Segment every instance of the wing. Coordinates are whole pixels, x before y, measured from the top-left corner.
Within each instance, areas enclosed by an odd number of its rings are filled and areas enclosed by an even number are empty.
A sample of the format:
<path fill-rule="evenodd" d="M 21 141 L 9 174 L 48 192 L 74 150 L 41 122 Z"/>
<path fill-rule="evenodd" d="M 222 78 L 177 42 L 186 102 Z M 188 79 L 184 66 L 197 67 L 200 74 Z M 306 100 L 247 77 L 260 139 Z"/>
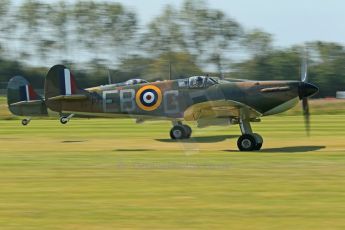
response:
<path fill-rule="evenodd" d="M 236 101 L 226 100 L 219 100 L 217 101 L 210 101 L 196 104 L 187 108 L 184 113 L 184 119 L 188 121 L 193 121 L 202 119 L 223 118 L 227 118 L 231 117 L 234 118 L 238 118 L 255 119 L 263 115 L 254 109 L 242 103 Z"/>

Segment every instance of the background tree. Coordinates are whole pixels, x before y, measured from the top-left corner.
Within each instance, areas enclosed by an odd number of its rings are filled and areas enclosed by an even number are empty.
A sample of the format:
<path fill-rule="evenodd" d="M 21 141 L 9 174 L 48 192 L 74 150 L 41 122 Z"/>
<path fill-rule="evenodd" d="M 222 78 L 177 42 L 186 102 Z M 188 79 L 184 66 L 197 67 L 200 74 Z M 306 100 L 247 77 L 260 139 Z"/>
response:
<path fill-rule="evenodd" d="M 20 7 L 17 15 L 17 19 L 19 23 L 18 30 L 23 33 L 20 34 L 23 44 L 19 47 L 23 50 L 22 54 L 23 54 L 22 58 L 25 59 L 30 55 L 34 55 L 32 57 L 38 64 L 38 61 L 44 61 L 47 57 L 46 58 L 47 51 L 46 47 L 50 44 L 46 41 L 48 41 L 49 33 L 49 27 L 47 19 L 47 15 L 49 15 L 50 6 L 49 5 L 36 0 L 24 0 Z"/>
<path fill-rule="evenodd" d="M 78 42 L 82 45 L 82 50 L 86 53 L 93 55 L 93 59 L 109 63 L 107 64 L 114 63 L 122 55 L 124 51 L 128 51 L 130 47 L 131 42 L 135 36 L 137 29 L 137 24 L 136 15 L 132 12 L 128 10 L 121 5 L 117 3 L 86 1 L 79 1 L 74 5 L 75 24 Z"/>
<path fill-rule="evenodd" d="M 0 55 L 4 55 L 4 53 L 8 54 L 9 49 L 8 44 L 10 42 L 13 23 L 9 23 L 12 22 L 10 12 L 11 4 L 10 0 L 3 0 L 1 4 L 0 5 L 0 20 L 2 23 L 0 23 Z M 5 22 L 7 22 L 8 23 L 3 23 Z"/>
<path fill-rule="evenodd" d="M 105 35 L 106 45 L 106 49 L 110 49 L 112 53 L 111 58 L 113 58 L 113 62 L 118 59 L 125 55 L 130 54 L 133 49 L 136 49 L 136 45 L 133 42 L 137 35 L 137 29 L 138 31 L 137 23 L 137 19 L 136 14 L 124 7 L 120 4 L 116 3 L 104 3 L 101 5 L 103 14 L 100 15 L 104 18 L 100 20 L 104 23 L 100 27 L 102 34 Z"/>
<path fill-rule="evenodd" d="M 186 0 L 181 10 L 181 18 L 184 22 L 184 33 L 189 52 L 196 56 L 200 63 L 205 64 L 211 63 L 216 67 L 219 74 L 223 74 L 224 70 L 228 64 L 229 58 L 231 55 L 229 52 L 232 44 L 234 44 L 239 38 L 242 33 L 241 27 L 235 20 L 230 18 L 221 11 L 219 10 L 208 8 L 206 2 L 202 0 Z"/>
<path fill-rule="evenodd" d="M 224 74 L 228 77 L 258 80 L 296 80 L 300 79 L 301 51 L 306 44 L 308 52 L 310 81 L 320 86 L 319 96 L 335 96 L 335 91 L 345 89 L 345 48 L 343 44 L 315 41 L 284 48 L 274 47 L 272 35 L 259 29 L 249 30 L 243 29 L 239 23 L 227 15 L 222 10 L 210 8 L 205 0 L 185 0 L 178 9 L 168 5 L 164 8 L 160 15 L 140 29 L 136 13 L 121 4 L 103 0 L 50 1 L 36 0 L 24 0 L 15 3 L 10 0 L 3 0 L 0 5 L 0 87 L 5 88 L 9 78 L 18 74 L 28 77 L 35 87 L 43 88 L 44 76 L 51 65 L 59 63 L 65 64 L 72 68 L 79 83 L 83 87 L 107 83 L 109 69 L 115 83 L 132 78 L 144 78 L 150 80 L 160 80 L 167 79 L 169 75 L 169 62 L 172 66 L 172 78 L 179 78 L 202 74 L 207 71 L 212 75 Z M 235 62 L 231 61 L 239 49 L 243 57 Z"/>
<path fill-rule="evenodd" d="M 161 15 L 152 20 L 148 25 L 147 32 L 144 33 L 141 39 L 143 49 L 147 51 L 151 57 L 156 57 L 161 55 L 164 53 L 176 52 L 180 52 L 184 51 L 186 45 L 181 23 L 179 20 L 178 13 L 171 5 L 167 5 Z"/>
<path fill-rule="evenodd" d="M 49 24 L 52 31 L 52 35 L 49 40 L 46 41 L 47 44 L 46 47 L 53 51 L 51 52 L 57 51 L 57 54 L 59 61 L 66 61 L 71 58 L 71 54 L 70 50 L 73 46 L 73 41 L 70 35 L 72 34 L 71 28 L 72 24 L 72 20 L 71 16 L 73 13 L 71 9 L 71 5 L 66 3 L 65 1 L 59 1 L 50 7 L 49 15 L 47 15 L 47 19 Z M 72 51 L 77 52 L 77 49 Z"/>
<path fill-rule="evenodd" d="M 330 97 L 335 95 L 335 91 L 343 91 L 345 87 L 345 50 L 344 46 L 336 43 L 331 43 L 323 42 L 317 41 L 319 42 L 311 42 L 307 44 L 309 52 L 313 55 L 312 58 L 314 62 L 311 70 L 312 80 L 317 84 L 321 86 L 319 96 Z"/>
<path fill-rule="evenodd" d="M 272 45 L 273 40 L 272 35 L 258 29 L 254 29 L 246 33 L 241 41 L 241 44 L 248 49 L 248 50 L 252 56 L 259 56 L 266 55 L 271 51 L 273 50 L 273 43 Z"/>
<path fill-rule="evenodd" d="M 232 76 L 236 78 L 259 80 L 300 80 L 300 73 L 301 57 L 299 53 L 292 49 L 287 49 L 285 50 L 278 50 L 272 51 L 265 55 L 256 56 L 248 60 L 238 64 L 234 65 L 234 71 Z"/>
<path fill-rule="evenodd" d="M 176 53 L 172 52 L 167 52 L 162 54 L 151 62 L 149 67 L 145 70 L 144 75 L 145 79 L 160 80 L 169 80 L 170 65 L 171 67 L 171 78 L 176 79 L 185 78 L 190 76 L 202 74 L 202 70 L 193 62 L 193 58 L 187 53 L 180 52 Z"/>

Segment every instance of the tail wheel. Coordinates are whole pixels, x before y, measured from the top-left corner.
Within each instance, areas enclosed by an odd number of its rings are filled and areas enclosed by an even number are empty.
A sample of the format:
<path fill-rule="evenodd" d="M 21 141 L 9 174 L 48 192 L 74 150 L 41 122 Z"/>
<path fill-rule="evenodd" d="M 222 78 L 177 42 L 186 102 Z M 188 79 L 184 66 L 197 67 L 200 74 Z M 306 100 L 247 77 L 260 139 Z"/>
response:
<path fill-rule="evenodd" d="M 253 151 L 257 149 L 258 143 L 254 135 L 248 134 L 243 134 L 245 135 L 240 136 L 237 142 L 237 145 L 240 151 Z"/>
<path fill-rule="evenodd" d="M 25 126 L 29 124 L 30 120 L 28 119 L 23 119 L 21 122 L 23 126 Z"/>
<path fill-rule="evenodd" d="M 63 116 L 61 117 L 60 118 L 60 123 L 63 124 L 67 124 L 69 120 L 67 117 Z"/>
<path fill-rule="evenodd" d="M 186 128 L 185 127 L 181 125 L 176 125 L 178 126 L 175 126 L 171 129 L 170 134 L 171 139 L 182 139 L 186 138 L 187 134 Z"/>

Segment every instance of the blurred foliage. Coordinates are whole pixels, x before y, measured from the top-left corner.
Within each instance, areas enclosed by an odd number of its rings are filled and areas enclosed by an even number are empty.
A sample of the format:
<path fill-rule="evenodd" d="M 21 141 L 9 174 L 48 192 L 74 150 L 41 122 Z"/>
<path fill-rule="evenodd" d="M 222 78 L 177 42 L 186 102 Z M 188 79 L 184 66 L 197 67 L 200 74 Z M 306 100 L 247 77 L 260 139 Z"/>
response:
<path fill-rule="evenodd" d="M 318 96 L 323 97 L 334 97 L 336 91 L 340 91 L 345 89 L 345 48 L 339 44 L 323 42 L 311 42 L 306 44 L 308 54 L 308 63 L 309 67 L 308 71 L 309 81 L 319 86 L 320 90 Z M 268 52 L 262 52 L 261 55 L 256 55 L 244 62 L 235 64 L 233 66 L 234 70 L 231 75 L 233 78 L 240 78 L 260 80 L 300 80 L 300 65 L 303 54 L 302 47 L 291 47 L 293 48 L 281 49 L 272 49 Z"/>
<path fill-rule="evenodd" d="M 232 76 L 238 78 L 242 78 L 256 80 L 268 80 L 272 79 L 277 80 L 299 80 L 299 75 L 301 59 L 300 55 L 292 50 L 282 50 L 270 51 L 269 53 L 255 56 L 247 61 L 240 63 L 234 65 L 234 71 Z"/>
<path fill-rule="evenodd" d="M 320 87 L 319 97 L 335 96 L 336 90 L 345 90 L 345 47 L 341 44 L 318 41 L 314 41 L 286 48 L 274 48 L 272 35 L 258 29 L 247 30 L 234 19 L 225 14 L 222 10 L 210 8 L 205 0 L 185 0 L 179 8 L 167 5 L 157 17 L 152 19 L 147 25 L 141 25 L 135 12 L 122 4 L 108 1 L 77 0 L 72 2 L 61 0 L 57 1 L 23 0 L 16 3 L 12 0 L 3 0 L 0 7 L 0 88 L 5 88 L 9 78 L 16 75 L 22 75 L 30 80 L 35 88 L 43 88 L 44 77 L 49 68 L 54 64 L 62 63 L 72 68 L 81 87 L 86 87 L 108 83 L 109 77 L 113 83 L 135 78 L 142 78 L 150 80 L 159 80 L 168 79 L 171 71 L 171 79 L 181 78 L 210 72 L 211 75 L 254 80 L 299 80 L 301 61 L 306 49 L 308 54 L 309 72 L 309 80 Z M 238 60 L 238 54 L 243 55 Z"/>
<path fill-rule="evenodd" d="M 248 50 L 253 56 L 266 55 L 273 49 L 273 44 L 272 46 L 273 39 L 271 34 L 265 32 L 258 29 L 253 29 L 255 30 L 248 31 L 244 36 L 241 42 L 242 45 L 248 49 Z"/>

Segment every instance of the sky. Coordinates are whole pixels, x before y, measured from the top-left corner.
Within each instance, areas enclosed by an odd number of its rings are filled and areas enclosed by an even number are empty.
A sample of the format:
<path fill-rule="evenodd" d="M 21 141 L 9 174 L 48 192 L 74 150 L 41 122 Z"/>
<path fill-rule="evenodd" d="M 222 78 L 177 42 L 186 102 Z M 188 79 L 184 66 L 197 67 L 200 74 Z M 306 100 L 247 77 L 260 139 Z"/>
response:
<path fill-rule="evenodd" d="M 345 43 L 345 1 L 341 0 L 256 0 L 209 0 L 208 3 L 212 8 L 220 9 L 229 16 L 235 19 L 247 29 L 259 28 L 273 35 L 276 46 L 288 46 L 305 42 L 318 40 Z M 163 1 L 157 0 L 147 0 L 144 5 L 140 0 L 123 0 L 118 1 L 134 8 L 137 12 L 142 20 L 146 22 L 158 15 L 162 8 L 167 4 L 179 6 L 184 0 Z"/>
<path fill-rule="evenodd" d="M 236 20 L 247 29 L 259 28 L 273 35 L 276 46 L 285 47 L 309 41 L 320 40 L 345 44 L 345 1 L 341 0 L 252 0 L 208 0 L 209 6 L 216 9 L 220 9 L 228 15 Z M 158 16 L 166 4 L 170 4 L 177 7 L 181 5 L 184 0 L 107 0 L 114 2 L 119 2 L 135 10 L 143 26 L 156 16 Z M 40 0 L 44 2 L 54 2 L 54 0 Z M 22 0 L 13 0 L 19 2 Z M 75 0 L 67 0 L 72 2 Z"/>

